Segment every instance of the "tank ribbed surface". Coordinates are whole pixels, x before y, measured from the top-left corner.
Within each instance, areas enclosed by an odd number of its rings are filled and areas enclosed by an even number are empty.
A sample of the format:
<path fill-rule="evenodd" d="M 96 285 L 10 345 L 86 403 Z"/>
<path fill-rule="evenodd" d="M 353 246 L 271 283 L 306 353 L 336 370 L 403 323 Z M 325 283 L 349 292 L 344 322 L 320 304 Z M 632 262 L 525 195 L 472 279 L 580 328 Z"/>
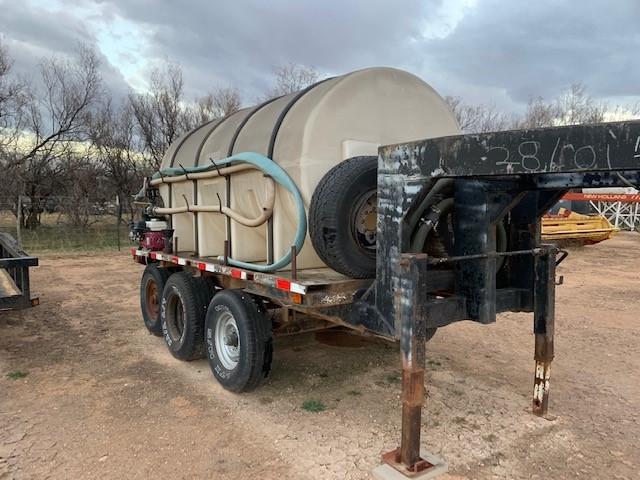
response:
<path fill-rule="evenodd" d="M 171 145 L 162 161 L 162 167 L 204 165 L 236 153 L 251 151 L 268 156 L 283 167 L 298 186 L 307 208 L 316 185 L 328 170 L 345 159 L 362 155 L 377 155 L 377 148 L 382 145 L 459 133 L 459 128 L 452 113 L 441 97 L 427 84 L 417 77 L 404 71 L 388 68 L 371 68 L 324 80 L 306 89 L 241 110 L 223 119 L 207 123 L 186 134 Z M 173 224 L 182 249 L 194 249 L 196 230 L 200 256 L 222 255 L 226 221 L 221 215 L 197 215 L 197 229 L 192 214 L 174 215 Z M 230 205 L 248 217 L 258 216 L 266 196 L 262 173 L 249 171 L 232 175 Z M 199 180 L 195 193 L 191 183 L 172 186 L 171 199 L 166 184 L 160 188 L 165 205 L 184 205 L 184 196 L 201 204 L 218 204 L 218 194 L 223 202 L 227 203 L 225 179 L 220 178 Z M 238 260 L 260 262 L 267 259 L 267 225 L 251 229 L 231 221 L 232 256 Z M 295 209 L 286 191 L 278 188 L 273 218 L 275 259 L 289 250 L 296 226 Z M 311 268 L 323 266 L 308 238 L 298 258 L 298 268 Z"/>

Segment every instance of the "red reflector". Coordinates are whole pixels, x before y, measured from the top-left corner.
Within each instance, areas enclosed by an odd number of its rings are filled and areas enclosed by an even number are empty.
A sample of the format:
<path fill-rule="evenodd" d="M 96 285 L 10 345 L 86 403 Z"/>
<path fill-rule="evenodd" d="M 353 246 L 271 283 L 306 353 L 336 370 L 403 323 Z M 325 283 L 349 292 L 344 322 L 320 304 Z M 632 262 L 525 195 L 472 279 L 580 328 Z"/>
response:
<path fill-rule="evenodd" d="M 152 252 L 149 254 L 150 258 L 155 260 L 157 257 L 156 253 Z"/>
<path fill-rule="evenodd" d="M 175 256 L 173 256 L 171 261 L 173 262 L 171 263 L 177 263 L 175 264 L 179 263 L 179 257 Z"/>
<path fill-rule="evenodd" d="M 237 269 L 231 269 L 231 276 L 234 278 L 238 278 L 239 280 L 242 276 L 242 271 Z"/>
<path fill-rule="evenodd" d="M 291 286 L 291 282 L 287 280 L 278 278 L 276 280 L 276 287 L 283 290 L 290 291 Z"/>
<path fill-rule="evenodd" d="M 206 270 L 206 264 L 204 263 L 198 263 L 197 266 L 198 269 L 203 271 Z"/>

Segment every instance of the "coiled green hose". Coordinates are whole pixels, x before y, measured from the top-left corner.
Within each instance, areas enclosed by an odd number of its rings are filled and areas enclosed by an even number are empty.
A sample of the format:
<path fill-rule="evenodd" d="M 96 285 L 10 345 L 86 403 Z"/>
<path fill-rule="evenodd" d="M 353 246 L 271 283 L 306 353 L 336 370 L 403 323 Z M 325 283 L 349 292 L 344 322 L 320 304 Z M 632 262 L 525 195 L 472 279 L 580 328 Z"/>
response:
<path fill-rule="evenodd" d="M 153 179 L 165 176 L 174 176 L 209 171 L 236 163 L 249 163 L 272 178 L 292 194 L 297 211 L 298 223 L 293 244 L 296 248 L 296 252 L 301 252 L 307 233 L 307 219 L 303 201 L 300 193 L 296 185 L 286 172 L 276 163 L 266 156 L 253 152 L 243 152 L 215 162 L 215 164 L 183 168 L 168 168 L 154 174 Z M 291 251 L 287 251 L 284 255 L 272 264 L 264 265 L 258 265 L 229 258 L 227 260 L 230 265 L 260 272 L 269 272 L 284 268 L 291 262 Z M 218 260 L 223 260 L 224 256 L 219 256 Z"/>

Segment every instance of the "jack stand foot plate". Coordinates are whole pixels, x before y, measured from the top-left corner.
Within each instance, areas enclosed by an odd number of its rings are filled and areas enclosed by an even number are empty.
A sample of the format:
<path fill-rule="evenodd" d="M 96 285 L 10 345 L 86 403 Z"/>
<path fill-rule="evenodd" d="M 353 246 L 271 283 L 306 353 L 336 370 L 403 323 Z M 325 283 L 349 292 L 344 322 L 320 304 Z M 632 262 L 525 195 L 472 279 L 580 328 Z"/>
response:
<path fill-rule="evenodd" d="M 373 478 L 377 480 L 405 480 L 409 479 L 420 480 L 425 480 L 437 478 L 447 472 L 448 466 L 442 459 L 427 451 L 421 450 L 420 456 L 426 467 L 418 472 L 412 472 L 406 469 L 400 464 L 394 463 L 393 467 L 389 461 L 392 460 L 396 453 L 395 451 L 387 453 L 383 457 L 387 463 L 383 463 L 372 471 Z"/>

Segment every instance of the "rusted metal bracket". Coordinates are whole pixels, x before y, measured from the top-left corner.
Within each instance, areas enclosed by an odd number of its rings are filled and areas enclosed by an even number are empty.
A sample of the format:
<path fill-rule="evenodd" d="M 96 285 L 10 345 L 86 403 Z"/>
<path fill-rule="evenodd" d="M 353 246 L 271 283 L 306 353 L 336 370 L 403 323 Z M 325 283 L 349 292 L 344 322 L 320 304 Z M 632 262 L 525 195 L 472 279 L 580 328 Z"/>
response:
<path fill-rule="evenodd" d="M 297 278 L 297 249 L 295 245 L 291 245 L 291 278 L 294 280 L 298 279 Z"/>
<path fill-rule="evenodd" d="M 411 478 L 421 474 L 433 466 L 429 461 L 419 458 L 412 466 L 408 467 L 403 464 L 401 460 L 401 448 L 396 448 L 396 449 L 383 454 L 382 457 L 383 462 L 397 470 L 407 477 Z"/>

